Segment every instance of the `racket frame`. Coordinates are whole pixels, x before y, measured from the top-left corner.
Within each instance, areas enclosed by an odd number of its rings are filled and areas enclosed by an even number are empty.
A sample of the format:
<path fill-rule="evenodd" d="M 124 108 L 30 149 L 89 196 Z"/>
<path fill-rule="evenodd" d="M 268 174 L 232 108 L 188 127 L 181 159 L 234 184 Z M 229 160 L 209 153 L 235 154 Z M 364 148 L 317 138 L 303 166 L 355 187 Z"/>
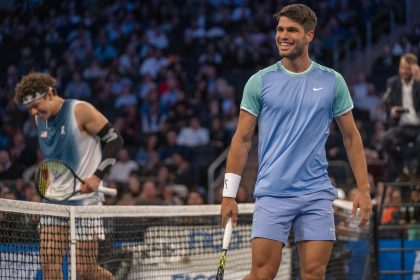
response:
<path fill-rule="evenodd" d="M 40 171 L 40 167 L 41 167 L 43 163 L 48 163 L 50 162 L 59 164 L 63 166 L 70 171 L 70 172 L 73 176 L 73 189 L 72 193 L 68 196 L 62 199 L 52 199 L 51 196 L 49 197 L 42 193 L 39 189 L 39 179 L 35 179 L 36 183 L 36 188 L 41 197 L 49 201 L 54 202 L 60 202 L 68 200 L 70 198 L 76 194 L 80 192 L 80 188 L 77 185 L 77 181 L 78 181 L 83 184 L 84 182 L 74 171 L 69 165 L 62 161 L 54 159 L 45 159 L 38 164 L 36 171 L 36 177 L 39 177 L 41 172 Z M 117 194 L 117 190 L 115 189 L 103 187 L 98 187 L 98 191 L 110 196 L 116 196 Z"/>

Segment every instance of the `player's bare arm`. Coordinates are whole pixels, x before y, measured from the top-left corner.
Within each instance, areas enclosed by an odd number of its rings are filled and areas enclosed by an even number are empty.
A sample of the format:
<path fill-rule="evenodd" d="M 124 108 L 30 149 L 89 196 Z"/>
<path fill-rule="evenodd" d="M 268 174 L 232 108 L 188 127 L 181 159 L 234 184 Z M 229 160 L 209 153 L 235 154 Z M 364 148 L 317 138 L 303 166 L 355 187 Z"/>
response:
<path fill-rule="evenodd" d="M 76 105 L 75 112 L 76 118 L 79 128 L 82 132 L 91 135 L 98 135 L 101 140 L 102 148 L 102 160 L 94 174 L 88 178 L 84 178 L 84 183 L 81 188 L 81 192 L 90 192 L 97 191 L 100 183 L 107 171 L 115 163 L 119 151 L 123 145 L 123 139 L 113 128 L 106 118 L 95 108 L 90 104 L 85 102 L 81 102 Z"/>
<path fill-rule="evenodd" d="M 245 167 L 252 144 L 252 140 L 256 124 L 257 118 L 253 115 L 243 110 L 241 110 L 236 131 L 232 139 L 232 140 L 227 160 L 226 174 L 232 174 L 241 175 Z M 236 193 L 226 197 L 224 190 L 224 197 L 222 202 L 221 211 L 222 224 L 225 225 L 229 217 L 231 216 L 233 225 L 237 224 L 238 207 L 235 199 Z M 227 182 L 225 177 L 224 188 L 228 187 L 229 182 Z M 239 182 L 237 182 L 238 186 Z"/>
<path fill-rule="evenodd" d="M 360 208 L 360 216 L 359 227 L 364 226 L 370 217 L 372 208 L 370 194 L 370 188 L 368 179 L 367 166 L 364 151 L 362 140 L 357 128 L 351 111 L 350 111 L 336 118 L 337 122 L 342 134 L 344 144 L 350 164 L 354 174 L 358 188 L 358 192 L 353 203 L 353 210 L 352 214 L 355 215 L 357 208 Z"/>
<path fill-rule="evenodd" d="M 109 121 L 92 105 L 86 102 L 79 102 L 75 108 L 75 112 L 76 118 L 80 131 L 89 135 L 96 135 Z"/>

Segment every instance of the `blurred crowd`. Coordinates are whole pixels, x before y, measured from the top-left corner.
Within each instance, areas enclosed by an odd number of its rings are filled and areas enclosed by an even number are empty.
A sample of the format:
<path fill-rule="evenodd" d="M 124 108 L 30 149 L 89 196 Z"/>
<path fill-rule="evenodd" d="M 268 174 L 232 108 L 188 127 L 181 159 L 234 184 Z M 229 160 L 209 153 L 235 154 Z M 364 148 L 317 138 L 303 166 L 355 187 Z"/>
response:
<path fill-rule="evenodd" d="M 34 70 L 48 72 L 57 79 L 59 96 L 89 101 L 109 119 L 125 140 L 125 146 L 106 180 L 107 185 L 119 189 L 119 197 L 107 199 L 106 204 L 112 205 L 189 204 L 205 204 L 207 197 L 207 167 L 228 146 L 236 126 L 243 86 L 252 73 L 279 60 L 274 40 L 275 24 L 274 14 L 280 7 L 297 1 L 197 0 L 113 1 L 86 0 L 60 1 L 39 1 L 28 1 L 3 14 L 0 24 L 0 177 L 1 182 L 0 197 L 33 201 L 40 201 L 31 183 L 35 165 L 42 159 L 37 147 L 36 125 L 25 110 L 13 102 L 14 87 L 22 75 Z M 368 161 L 383 160 L 381 140 L 386 129 L 386 111 L 382 101 L 386 78 L 397 74 L 399 56 L 407 52 L 419 54 L 420 26 L 416 26 L 411 33 L 403 34 L 391 44 L 385 46 L 382 54 L 375 60 L 372 73 L 355 73 L 358 82 L 349 85 L 355 104 L 355 116 L 365 144 Z M 367 1 L 363 0 L 303 1 L 316 11 L 319 21 L 315 39 L 310 48 L 311 59 L 330 67 L 332 63 L 332 49 L 357 35 L 363 38 L 366 23 L 374 20 L 375 16 L 393 11 L 398 22 L 404 23 L 404 1 L 388 0 Z M 346 159 L 339 129 L 333 124 L 327 146 L 328 160 Z M 251 202 L 252 191 L 242 186 L 240 202 Z M 384 180 L 383 173 L 375 172 L 374 179 Z M 215 198 L 220 199 L 219 191 Z"/>

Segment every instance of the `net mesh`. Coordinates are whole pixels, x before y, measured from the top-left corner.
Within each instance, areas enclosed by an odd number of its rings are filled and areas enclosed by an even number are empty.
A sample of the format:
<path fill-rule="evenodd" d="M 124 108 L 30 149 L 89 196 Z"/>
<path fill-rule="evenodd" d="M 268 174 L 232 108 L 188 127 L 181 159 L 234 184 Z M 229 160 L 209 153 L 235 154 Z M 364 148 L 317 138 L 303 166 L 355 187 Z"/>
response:
<path fill-rule="evenodd" d="M 71 279 L 72 273 L 77 270 L 78 277 L 90 279 L 92 274 L 98 279 L 116 279 L 214 279 L 220 257 L 223 235 L 219 217 L 220 205 L 192 206 L 105 206 L 74 207 L 5 200 L 0 200 L 0 279 Z M 338 201 L 335 207 L 337 239 L 327 272 L 334 279 L 350 279 L 355 266 L 363 276 L 355 279 L 363 279 L 366 274 L 366 266 L 370 242 L 369 226 L 361 230 L 357 226 L 357 220 L 350 220 L 350 209 L 348 203 Z M 251 263 L 250 235 L 252 222 L 253 204 L 242 204 L 240 208 L 239 225 L 234 229 L 227 256 L 224 279 L 241 279 L 250 271 Z M 291 242 L 283 250 L 282 264 L 276 279 L 296 279 L 299 273 L 299 265 L 295 244 Z M 72 265 L 72 245 L 77 268 Z M 72 227 L 70 213 L 74 213 L 74 227 Z"/>

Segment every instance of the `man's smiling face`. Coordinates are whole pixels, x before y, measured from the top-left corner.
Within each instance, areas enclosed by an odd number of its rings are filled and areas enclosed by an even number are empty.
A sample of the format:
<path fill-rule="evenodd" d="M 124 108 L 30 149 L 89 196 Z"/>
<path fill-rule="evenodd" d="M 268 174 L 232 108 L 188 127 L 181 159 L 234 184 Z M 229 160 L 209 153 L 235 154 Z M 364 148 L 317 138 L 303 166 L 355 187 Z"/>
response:
<path fill-rule="evenodd" d="M 279 19 L 278 24 L 276 28 L 276 36 L 275 36 L 277 48 L 278 48 L 279 54 L 282 58 L 287 58 L 292 60 L 297 58 L 301 56 L 306 48 L 308 48 L 309 43 L 312 39 L 314 34 L 313 30 L 306 32 L 305 31 L 303 26 L 297 22 L 285 16 L 281 16 Z"/>

